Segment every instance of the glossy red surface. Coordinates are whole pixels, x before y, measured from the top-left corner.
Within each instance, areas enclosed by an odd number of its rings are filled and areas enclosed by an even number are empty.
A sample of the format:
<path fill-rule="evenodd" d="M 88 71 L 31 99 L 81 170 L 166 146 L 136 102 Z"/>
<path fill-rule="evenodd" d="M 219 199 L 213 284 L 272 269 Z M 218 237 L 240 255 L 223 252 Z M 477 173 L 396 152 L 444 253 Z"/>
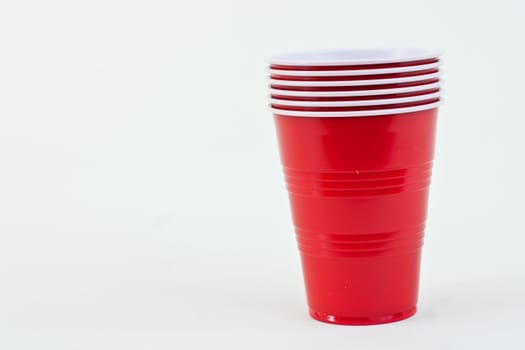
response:
<path fill-rule="evenodd" d="M 437 109 L 388 116 L 327 118 L 275 116 L 280 151 L 302 263 L 307 296 L 311 316 L 323 322 L 360 325 L 392 322 L 411 316 L 416 311 L 420 260 L 434 147 L 434 138 Z"/>
<path fill-rule="evenodd" d="M 350 65 L 338 65 L 324 66 L 320 65 L 316 66 L 296 65 L 276 65 L 274 64 L 270 65 L 270 69 L 289 70 L 303 70 L 307 71 L 311 70 L 316 71 L 343 70 L 375 69 L 386 68 L 391 68 L 411 66 L 421 65 L 435 63 L 440 60 L 437 58 L 433 58 L 431 59 L 394 63 L 372 64 Z"/>

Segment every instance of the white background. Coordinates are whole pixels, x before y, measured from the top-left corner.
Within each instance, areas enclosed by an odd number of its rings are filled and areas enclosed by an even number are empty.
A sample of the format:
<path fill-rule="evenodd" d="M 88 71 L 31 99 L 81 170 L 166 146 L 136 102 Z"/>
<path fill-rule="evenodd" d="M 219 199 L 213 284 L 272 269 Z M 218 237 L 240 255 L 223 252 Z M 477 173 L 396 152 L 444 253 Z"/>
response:
<path fill-rule="evenodd" d="M 524 205 L 525 151 L 523 90 L 525 53 L 523 40 L 525 6 L 523 0 L 477 1 L 247 1 L 1 0 L 0 9 L 0 349 L 7 349 L 346 349 L 410 349 L 523 348 L 525 316 Z M 419 311 L 413 318 L 394 324 L 365 327 L 333 326 L 314 321 L 307 316 L 300 266 L 280 167 L 272 119 L 267 107 L 266 57 L 275 52 L 299 48 L 354 47 L 402 44 L 443 50 L 446 104 L 440 110 L 437 149 L 422 273 Z"/>

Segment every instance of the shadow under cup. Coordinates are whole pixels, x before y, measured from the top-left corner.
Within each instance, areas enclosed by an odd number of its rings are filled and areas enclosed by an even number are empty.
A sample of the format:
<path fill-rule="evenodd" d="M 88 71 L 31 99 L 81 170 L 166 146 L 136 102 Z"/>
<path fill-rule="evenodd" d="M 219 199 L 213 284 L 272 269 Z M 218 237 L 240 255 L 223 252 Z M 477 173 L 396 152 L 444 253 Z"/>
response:
<path fill-rule="evenodd" d="M 423 239 L 433 155 L 437 108 L 415 112 L 382 116 L 358 117 L 299 117 L 274 114 L 281 156 L 302 263 L 307 297 L 311 316 L 320 321 L 343 324 L 373 324 L 397 321 L 413 315 L 416 310 L 418 291 L 420 258 Z"/>

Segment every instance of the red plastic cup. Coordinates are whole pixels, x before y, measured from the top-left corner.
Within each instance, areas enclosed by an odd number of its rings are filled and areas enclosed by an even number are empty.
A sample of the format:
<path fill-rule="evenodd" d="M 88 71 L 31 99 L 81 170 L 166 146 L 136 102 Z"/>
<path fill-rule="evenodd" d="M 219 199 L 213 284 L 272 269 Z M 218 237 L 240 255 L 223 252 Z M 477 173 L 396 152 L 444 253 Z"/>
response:
<path fill-rule="evenodd" d="M 439 78 L 431 78 L 424 80 L 399 83 L 394 83 L 390 82 L 377 85 L 366 85 L 344 86 L 296 86 L 286 85 L 285 81 L 270 84 L 271 89 L 275 89 L 285 91 L 298 92 L 339 93 L 347 91 L 348 92 L 359 92 L 368 93 L 373 90 L 397 89 L 408 88 L 415 88 L 432 84 L 439 83 Z"/>
<path fill-rule="evenodd" d="M 295 87 L 329 87 L 334 88 L 353 86 L 381 86 L 386 84 L 403 83 L 411 83 L 425 81 L 433 79 L 439 79 L 439 70 L 435 69 L 432 73 L 424 74 L 416 74 L 406 75 L 407 73 L 400 77 L 394 77 L 390 74 L 383 78 L 377 78 L 377 76 L 368 75 L 362 76 L 340 77 L 323 77 L 307 78 L 307 80 L 294 78 L 293 80 L 289 80 L 270 78 L 270 85 L 279 85 Z M 328 80 L 324 78 L 329 78 Z"/>
<path fill-rule="evenodd" d="M 430 69 L 438 69 L 440 65 L 439 60 L 433 63 L 398 67 L 383 68 L 361 69 L 341 69 L 327 70 L 301 70 L 293 69 L 291 70 L 275 69 L 270 68 L 270 75 L 298 76 L 299 77 L 316 77 L 345 76 L 371 75 L 390 74 L 395 73 L 418 72 Z"/>
<path fill-rule="evenodd" d="M 313 110 L 322 111 L 326 108 L 341 108 L 346 111 L 348 108 L 365 107 L 373 109 L 380 109 L 382 106 L 395 105 L 393 106 L 413 103 L 420 104 L 424 104 L 431 100 L 439 99 L 440 95 L 439 90 L 428 94 L 400 97 L 398 96 L 390 98 L 380 99 L 359 99 L 348 101 L 298 101 L 284 99 L 270 98 L 271 105 L 276 107 L 280 106 L 293 109 L 303 110 L 303 108 L 309 108 L 306 110 Z"/>
<path fill-rule="evenodd" d="M 427 207 L 427 202 L 434 149 L 434 139 L 437 111 L 433 103 L 416 112 L 380 115 L 373 111 L 364 111 L 369 115 L 362 117 L 333 117 L 289 116 L 307 112 L 274 112 L 280 151 L 302 263 L 307 297 L 310 313 L 313 318 L 323 322 L 353 325 L 364 325 L 391 322 L 408 318 L 416 312 L 420 261 Z"/>
<path fill-rule="evenodd" d="M 281 110 L 295 111 L 308 112 L 344 112 L 365 111 L 369 111 L 391 109 L 405 108 L 423 106 L 434 103 L 437 103 L 441 100 L 437 97 L 432 99 L 420 101 L 403 103 L 397 103 L 377 105 L 353 106 L 324 106 L 326 107 L 318 106 L 293 106 L 277 104 L 272 103 L 270 107 Z"/>
<path fill-rule="evenodd" d="M 291 98 L 303 99 L 305 100 L 312 99 L 351 98 L 371 97 L 384 95 L 420 93 L 424 91 L 439 89 L 441 84 L 440 84 L 439 80 L 435 80 L 434 82 L 430 83 L 411 86 L 391 88 L 379 89 L 374 88 L 372 89 L 363 89 L 362 86 L 360 90 L 342 91 L 333 90 L 331 91 L 319 91 L 297 90 L 271 88 L 270 92 L 272 96 L 278 96 L 284 99 L 288 97 Z"/>
<path fill-rule="evenodd" d="M 440 60 L 436 57 L 434 58 L 414 61 L 393 63 L 362 64 L 355 64 L 347 65 L 343 64 L 335 65 L 295 65 L 271 64 L 269 69 L 280 70 L 310 71 L 321 71 L 344 70 L 357 70 L 380 69 L 384 69 L 400 67 L 406 67 L 431 64 L 438 62 Z"/>
<path fill-rule="evenodd" d="M 274 90 L 271 95 L 271 99 L 276 99 L 294 101 L 314 102 L 316 101 L 320 102 L 341 101 L 351 101 L 376 100 L 394 98 L 401 98 L 419 96 L 438 92 L 441 90 L 438 88 L 430 88 L 430 89 L 418 91 L 399 93 L 391 93 L 371 95 L 357 96 L 293 96 L 283 95 L 278 92 Z"/>
<path fill-rule="evenodd" d="M 296 81 L 342 81 L 365 80 L 390 79 L 408 77 L 414 77 L 431 74 L 439 72 L 438 68 L 430 69 L 412 72 L 393 73 L 387 74 L 354 75 L 348 76 L 297 76 L 278 74 L 274 74 L 270 75 L 270 78 L 275 80 Z"/>

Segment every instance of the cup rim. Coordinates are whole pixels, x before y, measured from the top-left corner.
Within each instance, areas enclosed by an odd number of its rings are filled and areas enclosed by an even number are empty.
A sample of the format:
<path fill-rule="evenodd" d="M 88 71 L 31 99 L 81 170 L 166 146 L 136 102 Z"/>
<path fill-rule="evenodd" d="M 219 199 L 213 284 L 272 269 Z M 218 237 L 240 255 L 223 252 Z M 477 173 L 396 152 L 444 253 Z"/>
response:
<path fill-rule="evenodd" d="M 407 73 L 439 68 L 441 64 L 439 61 L 435 63 L 419 65 L 388 68 L 369 69 L 351 70 L 321 70 L 317 71 L 293 70 L 283 70 L 270 68 L 269 71 L 270 75 L 296 76 L 299 77 L 321 77 L 344 76 L 374 75 L 385 74 Z"/>
<path fill-rule="evenodd" d="M 274 88 L 270 88 L 270 92 L 272 95 L 276 95 L 296 97 L 346 97 L 365 96 L 382 95 L 404 93 L 414 92 L 434 89 L 436 88 L 440 88 L 441 82 L 434 82 L 436 83 L 425 84 L 407 87 L 385 89 L 371 90 L 345 91 L 309 91 L 287 90 L 278 89 Z"/>
<path fill-rule="evenodd" d="M 332 112 L 321 112 L 301 111 L 285 110 L 274 108 L 270 108 L 274 115 L 297 117 L 312 117 L 316 118 L 345 117 L 366 117 L 390 115 L 395 114 L 408 113 L 426 110 L 436 108 L 443 102 L 440 100 L 432 103 L 409 107 L 377 110 L 361 111 Z"/>
<path fill-rule="evenodd" d="M 385 105 L 399 103 L 408 103 L 434 99 L 440 97 L 441 93 L 440 91 L 428 94 L 406 97 L 385 99 L 371 100 L 343 101 L 303 101 L 287 100 L 272 98 L 270 100 L 271 104 L 294 107 L 340 107 L 363 106 Z"/>
<path fill-rule="evenodd" d="M 295 87 L 293 86 L 302 87 L 330 87 L 359 86 L 382 85 L 401 83 L 414 82 L 439 78 L 441 77 L 440 71 L 435 73 L 405 77 L 378 79 L 338 81 L 318 81 L 286 80 L 274 79 L 270 78 L 270 85 L 286 86 Z"/>
<path fill-rule="evenodd" d="M 272 65 L 295 66 L 323 66 L 354 65 L 383 64 L 416 61 L 428 59 L 439 58 L 441 54 L 436 51 L 412 47 L 376 47 L 374 48 L 333 49 L 301 50 L 281 53 L 271 56 L 268 61 Z"/>

